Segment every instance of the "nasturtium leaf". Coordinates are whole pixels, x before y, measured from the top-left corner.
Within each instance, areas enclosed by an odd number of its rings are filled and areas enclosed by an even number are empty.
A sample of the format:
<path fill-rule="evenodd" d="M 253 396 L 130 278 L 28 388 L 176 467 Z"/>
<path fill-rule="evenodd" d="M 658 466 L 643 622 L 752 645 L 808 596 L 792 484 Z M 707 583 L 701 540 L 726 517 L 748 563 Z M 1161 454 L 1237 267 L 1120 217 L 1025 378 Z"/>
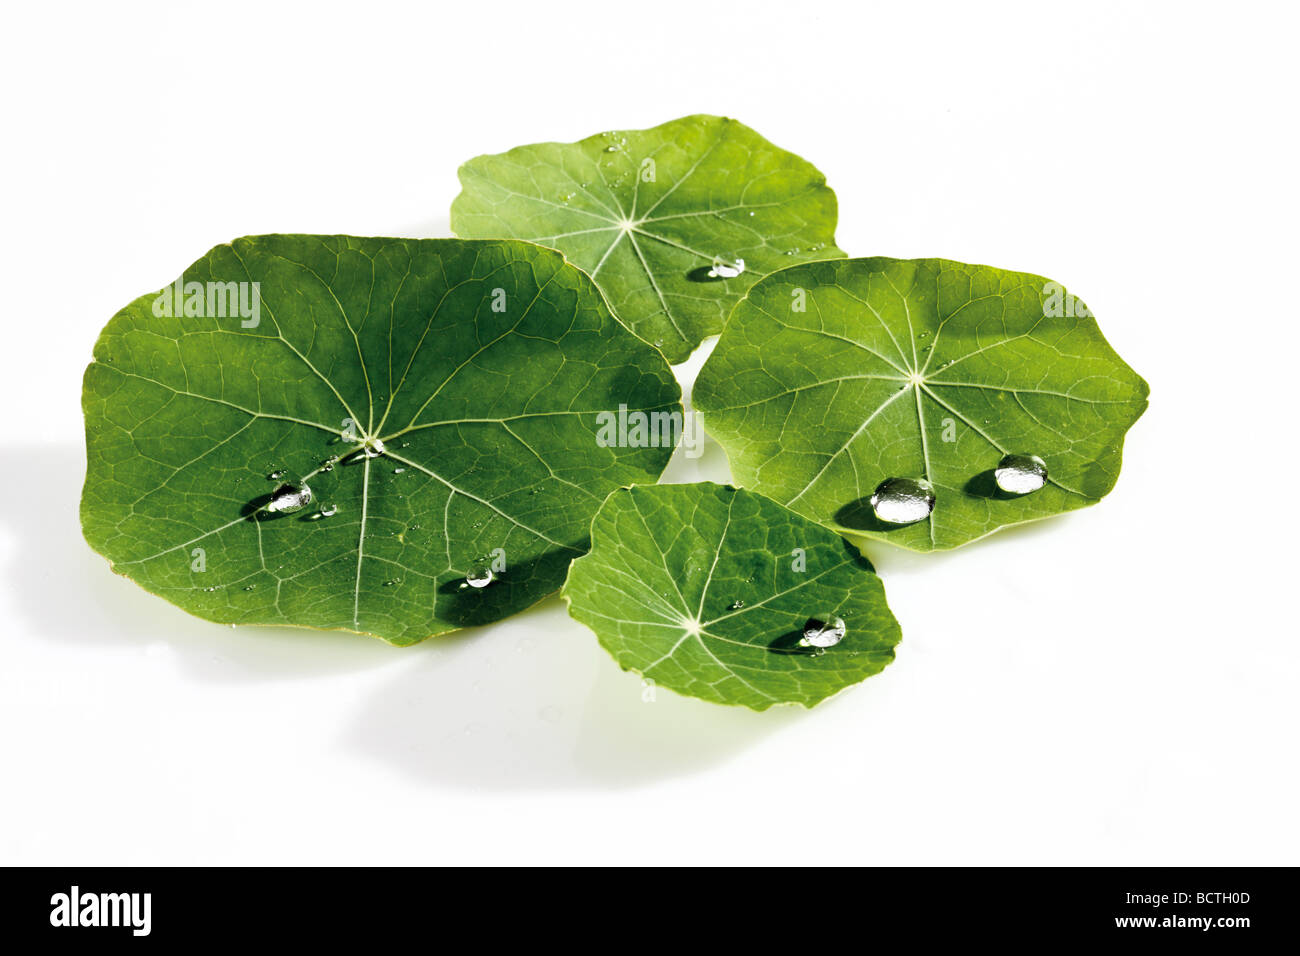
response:
<path fill-rule="evenodd" d="M 586 550 L 591 518 L 610 490 L 631 482 L 656 480 L 673 450 L 656 435 L 627 447 L 601 438 L 598 414 L 620 408 L 680 414 L 680 390 L 661 354 L 619 324 L 590 280 L 555 251 L 515 241 L 425 240 L 281 235 L 240 239 L 215 248 L 184 272 L 180 285 L 134 300 L 108 323 L 83 382 L 89 468 L 80 509 L 85 536 L 118 572 L 197 616 L 224 623 L 295 625 L 369 633 L 398 645 L 504 617 L 559 589 L 571 559 Z M 306 482 L 312 502 L 300 510 L 277 490 L 292 482 Z"/>
<path fill-rule="evenodd" d="M 573 617 L 590 627 L 620 665 L 681 694 L 763 710 L 775 704 L 798 703 L 808 707 L 880 671 L 891 662 L 901 633 L 872 567 L 845 539 L 760 495 L 722 485 L 699 483 L 632 487 L 612 492 L 593 520 L 591 552 L 573 563 L 563 593 Z M 838 643 L 826 649 L 800 645 L 810 620 L 829 623 L 842 618 L 846 633 Z"/>
<path fill-rule="evenodd" d="M 733 305 L 758 277 L 794 263 L 844 256 L 833 244 L 838 204 L 818 169 L 733 119 L 695 114 L 646 130 L 605 132 L 571 144 L 547 143 L 517 147 L 503 154 L 480 156 L 464 164 L 459 173 L 463 189 L 452 205 L 451 225 L 457 236 L 522 238 L 557 248 L 595 279 L 618 316 L 642 337 L 658 346 L 672 363 L 684 361 L 703 339 L 720 331 Z"/>
<path fill-rule="evenodd" d="M 935 259 L 864 258 L 798 265 L 759 281 L 737 307 L 694 387 L 692 400 L 707 430 L 725 448 L 736 480 L 836 530 L 882 539 L 921 551 L 956 547 L 1004 527 L 1091 505 L 1111 490 L 1120 470 L 1123 435 L 1147 407 L 1148 385 L 1110 348 L 1083 302 L 1041 276 Z M 937 500 L 929 518 L 902 527 L 880 521 L 869 500 L 880 482 L 890 478 L 928 479 Z M 1004 455 L 1038 456 L 1047 464 L 1047 485 L 1032 494 L 1012 496 L 999 490 L 993 474 Z"/>

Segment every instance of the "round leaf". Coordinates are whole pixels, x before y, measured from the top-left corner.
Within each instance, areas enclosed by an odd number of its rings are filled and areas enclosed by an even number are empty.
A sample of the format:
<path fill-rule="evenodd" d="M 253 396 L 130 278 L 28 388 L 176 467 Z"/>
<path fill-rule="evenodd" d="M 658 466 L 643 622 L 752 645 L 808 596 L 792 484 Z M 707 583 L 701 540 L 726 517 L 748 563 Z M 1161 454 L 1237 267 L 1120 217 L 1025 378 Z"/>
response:
<path fill-rule="evenodd" d="M 901 635 L 872 566 L 844 539 L 760 495 L 726 486 L 702 483 L 637 487 L 613 492 L 593 520 L 591 553 L 574 561 L 563 592 L 572 616 L 589 627 L 621 666 L 674 691 L 706 700 L 764 710 L 775 704 L 794 703 L 810 706 L 882 670 L 892 659 Z M 845 621 L 846 635 L 834 646 L 824 650 L 799 644 L 810 618 L 828 623 L 837 617 Z"/>
<path fill-rule="evenodd" d="M 878 538 L 918 550 L 952 548 L 1008 526 L 1092 504 L 1111 490 L 1119 474 L 1123 436 L 1147 406 L 1147 385 L 1108 345 L 1083 302 L 1044 277 L 945 260 L 866 258 L 800 265 L 758 282 L 736 309 L 694 387 L 692 401 L 707 429 L 724 446 L 737 480 L 836 530 Z M 879 521 L 869 500 L 880 481 L 898 477 L 927 479 L 935 487 L 936 504 L 928 519 L 904 527 Z M 1047 486 L 1018 497 L 1001 491 L 993 475 L 1004 455 L 1036 455 L 1047 463 Z"/>
<path fill-rule="evenodd" d="M 680 412 L 678 387 L 661 355 L 618 324 L 591 281 L 554 251 L 523 243 L 282 235 L 240 239 L 212 250 L 186 271 L 179 285 L 143 297 L 116 314 L 101 335 L 83 385 L 89 467 L 80 511 L 87 541 L 136 583 L 200 617 L 225 623 L 297 625 L 371 633 L 398 645 L 515 613 L 558 589 L 571 559 L 587 548 L 590 519 L 611 488 L 657 478 L 673 450 L 669 446 L 618 447 L 598 440 L 598 413 L 619 408 Z M 312 503 L 294 512 L 276 492 L 286 482 L 306 483 Z M 494 578 L 485 588 L 465 586 L 469 574 L 480 584 L 485 568 Z"/>
<path fill-rule="evenodd" d="M 836 197 L 817 168 L 735 120 L 696 114 L 646 130 L 607 132 L 571 144 L 547 143 L 517 147 L 504 154 L 477 156 L 459 169 L 463 190 L 453 203 L 450 223 L 458 236 L 523 238 L 556 248 L 593 277 L 620 318 L 675 363 L 685 360 L 705 337 L 718 333 L 733 305 L 758 277 L 800 261 L 844 256 L 833 244 L 837 212 Z"/>

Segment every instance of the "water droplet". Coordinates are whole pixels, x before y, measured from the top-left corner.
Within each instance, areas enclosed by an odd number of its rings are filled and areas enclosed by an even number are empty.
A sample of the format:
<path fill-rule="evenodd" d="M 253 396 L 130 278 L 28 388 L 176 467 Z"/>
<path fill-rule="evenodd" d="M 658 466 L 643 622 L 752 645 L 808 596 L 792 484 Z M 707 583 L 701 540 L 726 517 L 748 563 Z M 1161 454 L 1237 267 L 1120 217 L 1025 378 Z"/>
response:
<path fill-rule="evenodd" d="M 733 264 L 721 259 L 715 259 L 712 267 L 707 275 L 712 278 L 734 278 L 742 274 L 745 270 L 745 261 L 738 257 Z"/>
<path fill-rule="evenodd" d="M 928 330 L 923 330 L 917 333 L 917 339 L 923 339 L 927 338 L 930 334 Z"/>
<path fill-rule="evenodd" d="M 281 485 L 273 493 L 271 499 L 265 506 L 264 510 L 269 513 L 292 513 L 301 510 L 311 503 L 313 496 L 311 489 L 303 482 L 290 482 Z"/>
<path fill-rule="evenodd" d="M 1002 491 L 1010 494 L 1023 495 L 1039 490 L 1045 485 L 1048 475 L 1046 464 L 1039 456 L 1008 454 L 1001 459 L 994 473 L 996 483 Z"/>
<path fill-rule="evenodd" d="M 383 587 L 390 587 L 394 586 L 399 583 L 400 583 L 401 579 L 390 579 L 383 582 Z"/>
<path fill-rule="evenodd" d="M 745 607 L 745 603 L 743 600 L 737 599 L 727 606 L 727 610 L 732 611 L 741 609 Z"/>
<path fill-rule="evenodd" d="M 911 524 L 927 518 L 934 509 L 936 499 L 932 484 L 926 480 L 900 477 L 887 479 L 879 484 L 870 499 L 870 503 L 877 518 L 885 523 L 901 525 Z"/>
<path fill-rule="evenodd" d="M 326 472 L 330 472 L 339 461 L 338 456 L 331 456 L 323 461 L 320 467 L 321 471 Z"/>
<path fill-rule="evenodd" d="M 287 471 L 283 469 L 277 469 L 267 475 L 267 480 L 278 481 L 285 477 Z"/>
<path fill-rule="evenodd" d="M 251 584 L 244 587 L 243 590 L 246 592 L 255 590 L 256 586 L 255 584 Z"/>
<path fill-rule="evenodd" d="M 477 589 L 487 587 L 494 579 L 494 575 L 490 567 L 484 564 L 479 564 L 472 567 L 466 575 L 464 585 Z"/>
<path fill-rule="evenodd" d="M 800 251 L 798 247 L 794 247 L 785 251 L 785 255 L 790 256 L 796 255 Z"/>
<path fill-rule="evenodd" d="M 845 637 L 847 629 L 843 619 L 832 615 L 824 615 L 819 617 L 809 618 L 804 627 L 803 637 L 799 642 L 800 646 L 811 647 L 822 649 L 836 645 Z"/>
<path fill-rule="evenodd" d="M 343 464 L 348 465 L 370 459 L 376 458 L 384 454 L 386 450 L 383 441 L 377 438 L 372 438 L 364 441 L 360 448 L 350 453 L 342 459 Z"/>
<path fill-rule="evenodd" d="M 404 467 L 397 467 L 393 469 L 393 474 L 399 474 L 404 473 L 407 469 Z"/>
<path fill-rule="evenodd" d="M 337 505 L 333 504 L 323 506 L 320 510 L 309 516 L 309 519 L 314 521 L 333 516 L 337 513 L 338 509 Z"/>

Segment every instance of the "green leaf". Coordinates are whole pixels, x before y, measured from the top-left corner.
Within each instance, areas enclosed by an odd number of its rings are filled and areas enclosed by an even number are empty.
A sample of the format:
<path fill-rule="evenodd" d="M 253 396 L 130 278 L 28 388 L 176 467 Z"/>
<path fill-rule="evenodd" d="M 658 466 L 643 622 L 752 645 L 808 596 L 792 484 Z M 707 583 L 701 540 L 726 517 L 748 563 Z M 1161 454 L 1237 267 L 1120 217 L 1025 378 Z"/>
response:
<path fill-rule="evenodd" d="M 754 286 L 736 309 L 694 387 L 692 401 L 709 433 L 725 448 L 737 480 L 834 529 L 881 539 L 922 551 L 955 547 L 1004 527 L 1091 505 L 1111 490 L 1120 470 L 1123 436 L 1146 408 L 1147 385 L 1108 345 L 1086 307 L 1057 284 L 1039 276 L 936 259 L 865 258 L 803 265 L 774 274 Z M 879 483 L 889 477 L 926 478 L 934 485 L 937 501 L 930 518 L 898 527 L 877 520 L 868 500 Z M 1048 464 L 1048 484 L 1034 493 L 1015 498 L 998 490 L 992 473 L 1005 454 L 1037 455 Z"/>
<path fill-rule="evenodd" d="M 872 566 L 844 539 L 762 496 L 727 486 L 702 483 L 637 487 L 614 491 L 593 519 L 591 552 L 573 563 L 563 593 L 573 617 L 590 627 L 623 669 L 634 670 L 668 689 L 710 701 L 764 710 L 775 704 L 798 703 L 808 707 L 882 670 L 892 659 L 901 635 Z M 840 643 L 821 652 L 799 644 L 810 617 L 827 622 L 838 615 L 848 628 Z"/>
<path fill-rule="evenodd" d="M 679 388 L 662 356 L 618 323 L 589 279 L 555 252 L 523 243 L 282 235 L 240 239 L 213 249 L 182 277 L 204 296 L 181 295 L 182 305 L 204 314 L 168 316 L 175 290 L 145 295 L 118 313 L 103 331 L 83 383 L 89 467 L 80 511 L 86 538 L 120 573 L 195 615 L 222 623 L 298 625 L 369 633 L 398 645 L 507 616 L 559 589 L 571 558 L 586 551 L 590 519 L 611 488 L 658 478 L 671 447 L 604 447 L 597 439 L 597 413 L 619 407 L 679 413 Z M 279 482 L 305 478 L 314 502 L 300 513 L 271 512 L 267 501 Z M 462 587 L 465 576 L 485 564 L 497 563 L 496 579 L 484 589 Z M 244 291 L 251 308 L 240 311 L 220 299 L 222 291 Z M 382 440 L 382 456 L 365 457 L 366 437 Z"/>
<path fill-rule="evenodd" d="M 451 224 L 457 236 L 523 238 L 556 248 L 593 277 L 620 318 L 675 363 L 685 360 L 705 337 L 720 332 L 731 308 L 758 277 L 801 261 L 844 256 L 834 245 L 836 197 L 816 168 L 735 120 L 696 114 L 646 130 L 607 132 L 572 144 L 548 143 L 517 147 L 504 154 L 479 156 L 460 167 L 463 190 L 452 205 Z M 742 258 L 745 270 L 734 277 L 709 276 L 716 264 L 732 265 Z"/>

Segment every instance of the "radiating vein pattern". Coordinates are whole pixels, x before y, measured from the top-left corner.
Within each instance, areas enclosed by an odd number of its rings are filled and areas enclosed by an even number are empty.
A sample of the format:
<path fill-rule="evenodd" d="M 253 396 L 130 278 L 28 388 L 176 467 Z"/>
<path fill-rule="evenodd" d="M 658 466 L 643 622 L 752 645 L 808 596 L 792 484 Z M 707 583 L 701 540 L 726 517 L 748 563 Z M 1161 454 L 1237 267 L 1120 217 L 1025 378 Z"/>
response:
<path fill-rule="evenodd" d="M 617 315 L 643 338 L 656 344 L 673 363 L 683 361 L 703 338 L 720 331 L 733 305 L 760 276 L 799 262 L 844 256 L 833 244 L 837 201 L 818 169 L 736 121 L 712 116 L 690 116 L 647 130 L 602 133 L 572 144 L 548 143 L 519 147 L 503 154 L 476 157 L 460 168 L 463 190 L 452 205 L 452 227 L 459 236 L 522 238 L 557 248 L 594 278 Z M 732 264 L 743 259 L 744 271 L 734 276 L 709 275 L 716 261 Z"/>
<path fill-rule="evenodd" d="M 740 704 L 760 711 L 781 703 L 813 704 L 883 669 L 892 660 L 901 632 L 887 605 L 881 583 L 864 557 L 836 534 L 759 495 L 725 486 L 702 484 L 623 488 L 609 496 L 592 523 L 592 552 L 573 563 L 564 591 L 572 616 L 590 627 L 621 666 L 676 692 L 719 703 Z M 845 640 L 820 655 L 798 644 L 809 617 L 832 614 L 842 617 L 849 628 Z"/>
<path fill-rule="evenodd" d="M 557 590 L 571 558 L 586 551 L 590 518 L 609 490 L 632 482 L 656 480 L 673 449 L 665 446 L 621 447 L 598 441 L 598 414 L 619 408 L 680 413 L 679 390 L 662 356 L 619 324 L 590 280 L 553 251 L 514 241 L 416 240 L 313 236 L 264 236 L 217 247 L 184 273 L 183 287 L 257 283 L 261 321 L 197 310 L 158 314 L 158 294 L 144 295 L 117 314 L 103 332 L 85 378 L 88 466 L 81 516 L 88 541 L 136 583 L 199 616 L 231 624 L 287 624 L 365 632 L 399 644 L 504 617 Z M 300 514 L 270 514 L 265 503 L 280 480 L 306 480 L 313 493 L 313 506 Z M 486 559 L 498 567 L 490 587 L 462 588 L 469 570 Z"/>
<path fill-rule="evenodd" d="M 1003 527 L 1083 507 L 1109 493 L 1119 474 L 1124 434 L 1146 408 L 1147 384 L 1110 348 L 1085 304 L 1041 276 L 949 261 L 872 258 L 808 263 L 776 273 L 755 284 L 737 307 L 694 388 L 693 399 L 707 430 L 724 446 L 737 480 L 836 530 L 882 538 L 917 550 L 955 547 Z M 893 477 L 927 478 L 936 488 L 937 504 L 929 518 L 914 525 L 892 526 L 875 519 L 868 499 L 881 480 Z M 1048 463 L 1048 486 L 1022 497 L 1000 494 L 992 474 L 1004 454 L 1036 454 Z"/>

